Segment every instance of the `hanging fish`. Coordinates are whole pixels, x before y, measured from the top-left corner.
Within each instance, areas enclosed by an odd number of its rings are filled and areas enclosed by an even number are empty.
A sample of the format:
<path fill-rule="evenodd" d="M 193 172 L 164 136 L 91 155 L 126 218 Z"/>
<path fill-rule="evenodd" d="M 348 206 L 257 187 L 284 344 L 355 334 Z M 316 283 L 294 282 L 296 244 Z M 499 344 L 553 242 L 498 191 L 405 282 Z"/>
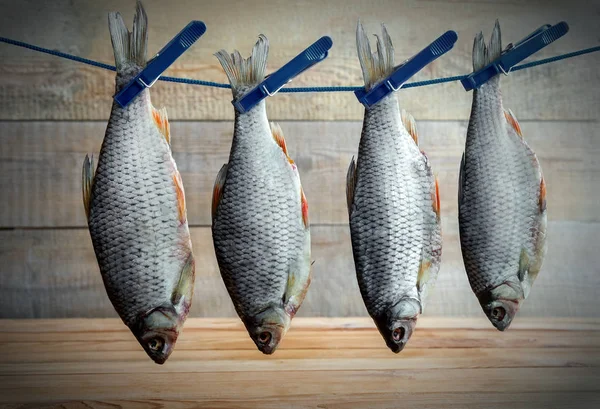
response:
<path fill-rule="evenodd" d="M 83 168 L 83 198 L 92 242 L 107 293 L 116 311 L 135 336 L 151 359 L 160 364 L 164 363 L 171 353 L 188 313 L 192 300 L 194 281 L 194 261 L 187 219 L 183 185 L 170 148 L 170 130 L 165 108 L 157 111 L 152 104 L 147 88 L 124 109 L 114 102 L 95 172 L 92 160 L 86 156 Z M 147 17 L 141 3 L 137 2 L 132 33 L 128 31 L 119 13 L 109 13 L 109 28 L 113 46 L 117 71 L 116 88 L 117 93 L 145 67 L 147 50 Z"/>
<path fill-rule="evenodd" d="M 523 301 L 528 295 L 532 285 L 540 270 L 546 250 L 546 188 L 540 165 L 534 153 L 524 140 L 519 124 L 512 111 L 504 109 L 500 89 L 500 77 L 496 76 L 474 91 L 472 108 L 464 152 L 460 166 L 459 189 L 459 228 L 462 253 L 470 285 L 487 317 L 496 328 L 503 331 L 510 325 Z M 482 32 L 475 37 L 473 49 L 473 66 L 476 71 L 500 57 L 502 51 L 500 26 L 497 20 L 489 44 L 486 48 Z"/>
<path fill-rule="evenodd" d="M 416 125 L 412 116 L 404 111 L 400 112 L 396 95 L 392 93 L 365 111 L 357 162 L 351 161 L 347 176 L 347 196 L 352 246 L 358 282 L 365 305 L 389 348 L 396 353 L 402 350 L 413 333 L 418 316 L 422 313 L 428 293 L 436 279 L 440 263 L 442 245 L 440 219 L 439 189 L 426 155 L 419 149 Z M 360 22 L 357 28 L 357 49 L 367 91 L 394 72 L 394 49 L 386 28 L 382 24 L 382 37 L 377 36 L 377 51 L 372 54 L 368 39 Z"/>
<path fill-rule="evenodd" d="M 310 237 L 307 202 L 303 192 L 297 167 L 289 155 L 281 128 L 275 124 L 269 126 L 264 99 L 245 113 L 235 112 L 234 134 L 229 160 L 218 173 L 213 191 L 212 230 L 215 251 L 222 277 L 237 312 L 259 350 L 266 354 L 273 353 L 288 329 L 291 321 L 302 303 L 309 285 L 311 272 L 310 253 Z M 237 50 L 230 56 L 224 49 L 215 54 L 222 66 L 231 84 L 234 99 L 240 99 L 264 79 L 269 46 L 267 38 L 261 34 L 249 58 L 245 60 Z"/>

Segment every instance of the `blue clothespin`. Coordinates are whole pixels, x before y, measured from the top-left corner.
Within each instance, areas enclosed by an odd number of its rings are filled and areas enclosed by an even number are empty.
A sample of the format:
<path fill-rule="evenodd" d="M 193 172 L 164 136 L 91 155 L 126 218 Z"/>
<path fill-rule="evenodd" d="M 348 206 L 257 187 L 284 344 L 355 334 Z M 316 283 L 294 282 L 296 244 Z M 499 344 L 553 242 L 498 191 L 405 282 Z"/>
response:
<path fill-rule="evenodd" d="M 387 78 L 367 92 L 365 88 L 360 89 L 355 91 L 355 95 L 362 104 L 368 108 L 375 104 L 389 94 L 400 89 L 405 82 L 430 63 L 453 48 L 454 44 L 458 38 L 457 33 L 453 31 L 448 31 L 433 42 L 417 54 L 396 68 L 394 72 Z"/>
<path fill-rule="evenodd" d="M 553 26 L 547 24 L 542 26 L 526 37 L 514 45 L 510 44 L 502 53 L 500 57 L 480 70 L 470 74 L 465 78 L 460 81 L 467 92 L 478 88 L 492 78 L 501 73 L 508 75 L 512 68 L 520 62 L 566 34 L 569 30 L 567 23 L 563 21 Z"/>
<path fill-rule="evenodd" d="M 262 100 L 268 96 L 272 96 L 295 77 L 314 65 L 323 60 L 328 56 L 328 50 L 332 47 L 333 43 L 331 38 L 327 36 L 323 36 L 318 40 L 278 70 L 267 77 L 247 94 L 238 100 L 233 100 L 232 103 L 238 112 L 243 113 L 248 111 Z"/>
<path fill-rule="evenodd" d="M 125 107 L 145 89 L 151 87 L 158 79 L 163 72 L 172 64 L 197 40 L 205 33 L 206 27 L 204 23 L 200 21 L 192 21 L 171 40 L 154 58 L 150 60 L 142 71 L 114 97 L 116 101 L 121 107 Z"/>

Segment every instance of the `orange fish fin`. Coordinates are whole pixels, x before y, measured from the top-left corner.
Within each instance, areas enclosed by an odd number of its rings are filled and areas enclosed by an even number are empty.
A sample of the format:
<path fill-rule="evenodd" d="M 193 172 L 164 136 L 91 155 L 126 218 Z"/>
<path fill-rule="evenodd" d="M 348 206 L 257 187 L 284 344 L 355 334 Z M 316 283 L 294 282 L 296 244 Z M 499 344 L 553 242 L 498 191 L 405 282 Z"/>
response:
<path fill-rule="evenodd" d="M 519 136 L 519 137 L 523 138 L 522 131 L 520 126 L 513 112 L 509 109 L 504 111 L 505 117 L 510 126 L 512 127 Z"/>
<path fill-rule="evenodd" d="M 413 116 L 407 112 L 403 109 L 401 112 L 401 116 L 402 122 L 404 126 L 414 141 L 417 145 L 419 144 L 418 139 L 418 135 L 416 125 L 416 123 Z"/>
<path fill-rule="evenodd" d="M 223 185 L 224 185 L 227 173 L 228 164 L 224 164 L 219 171 L 216 178 L 213 189 L 212 202 L 212 219 L 215 219 L 217 209 L 222 195 Z"/>
<path fill-rule="evenodd" d="M 170 144 L 170 125 L 168 119 L 166 108 L 163 108 L 159 110 L 153 107 L 152 112 L 153 119 L 157 127 L 164 137 L 166 141 Z"/>
<path fill-rule="evenodd" d="M 288 153 L 287 148 L 282 129 L 281 128 L 277 123 L 272 122 L 271 125 L 271 129 L 272 135 L 277 144 L 280 146 L 286 156 L 288 156 Z"/>
<path fill-rule="evenodd" d="M 301 186 L 301 205 L 302 217 L 305 228 L 309 227 L 308 206 L 307 200 L 304 193 L 304 192 Z"/>
<path fill-rule="evenodd" d="M 539 206 L 540 212 L 544 212 L 546 209 L 546 185 L 543 175 L 541 178 L 540 185 Z"/>
<path fill-rule="evenodd" d="M 186 221 L 186 207 L 184 190 L 182 181 L 180 173 L 176 171 L 172 176 L 176 191 L 178 208 L 178 213 L 180 222 L 183 223 Z"/>
<path fill-rule="evenodd" d="M 432 197 L 433 209 L 436 214 L 438 221 L 440 218 L 440 200 L 439 187 L 439 183 L 437 175 L 435 176 L 434 177 L 434 185 L 435 183 L 434 189 L 432 193 Z"/>

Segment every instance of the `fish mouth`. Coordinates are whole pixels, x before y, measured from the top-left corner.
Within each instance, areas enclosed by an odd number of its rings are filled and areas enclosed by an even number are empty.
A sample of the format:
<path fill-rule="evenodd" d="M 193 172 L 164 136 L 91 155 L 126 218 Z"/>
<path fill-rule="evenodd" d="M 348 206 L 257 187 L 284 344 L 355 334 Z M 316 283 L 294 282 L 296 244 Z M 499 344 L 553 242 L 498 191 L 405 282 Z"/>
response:
<path fill-rule="evenodd" d="M 131 330 L 142 347 L 149 357 L 156 363 L 161 365 L 165 363 L 173 351 L 176 342 L 179 334 L 179 319 L 175 310 L 171 307 L 163 307 L 161 306 L 153 309 L 139 317 L 135 324 L 130 326 Z"/>
<path fill-rule="evenodd" d="M 390 334 L 386 339 L 386 343 L 389 349 L 396 354 L 402 351 L 406 345 L 408 341 L 412 335 L 416 326 L 417 317 L 398 320 L 393 322 L 389 329 Z"/>
<path fill-rule="evenodd" d="M 252 338 L 259 350 L 266 355 L 270 355 L 274 353 L 279 345 L 279 344 L 282 339 L 285 332 L 285 328 L 283 325 L 276 323 L 264 323 L 254 331 Z"/>
<path fill-rule="evenodd" d="M 500 331 L 504 331 L 508 329 L 516 315 L 524 298 L 522 288 L 515 283 L 511 282 L 505 282 L 486 291 L 478 297 L 482 308 L 485 314 L 494 327 Z"/>
<path fill-rule="evenodd" d="M 247 319 L 244 323 L 249 334 L 259 350 L 266 355 L 270 355 L 274 353 L 290 325 L 291 319 L 282 308 L 271 306 L 251 318 Z"/>
<path fill-rule="evenodd" d="M 145 333 L 142 337 L 138 338 L 138 340 L 150 358 L 156 363 L 160 365 L 164 364 L 170 356 L 173 351 L 178 334 L 174 328 L 169 330 L 153 331 Z"/>
<path fill-rule="evenodd" d="M 421 305 L 420 300 L 412 297 L 406 297 L 401 299 L 393 305 L 382 315 L 373 317 L 377 327 L 387 346 L 391 351 L 397 354 L 405 348 L 415 329 L 418 318 L 421 312 Z"/>
<path fill-rule="evenodd" d="M 520 307 L 519 302 L 514 300 L 502 299 L 498 299 L 484 307 L 484 312 L 494 327 L 500 331 L 504 331 L 509 328 Z"/>

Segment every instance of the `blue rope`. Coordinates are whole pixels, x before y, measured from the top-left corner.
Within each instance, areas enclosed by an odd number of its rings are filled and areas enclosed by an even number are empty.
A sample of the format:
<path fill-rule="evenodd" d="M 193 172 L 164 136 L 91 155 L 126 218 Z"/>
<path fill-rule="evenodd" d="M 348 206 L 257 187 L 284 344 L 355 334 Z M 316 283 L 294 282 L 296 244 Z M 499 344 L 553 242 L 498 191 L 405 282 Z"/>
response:
<path fill-rule="evenodd" d="M 9 44 L 25 48 L 44 53 L 75 61 L 83 63 L 97 67 L 107 69 L 107 70 L 116 71 L 115 67 L 110 65 L 91 60 L 61 52 L 41 47 L 18 41 L 3 37 L 0 37 L 0 41 Z"/>
<path fill-rule="evenodd" d="M 114 66 L 88 59 L 18 41 L 3 37 L 0 37 L 0 41 L 9 44 L 52 55 L 112 71 L 117 71 Z M 545 64 L 594 52 L 600 51 L 600 46 L 589 48 L 516 66 L 510 71 L 517 71 Z M 328 92 L 351 92 L 363 88 L 359 86 L 326 86 L 324 87 L 293 87 L 283 88 L 278 92 L 287 93 Z M 232 88 L 229 84 L 175 77 L 161 76 L 158 80 L 170 82 L 196 85 L 220 88 Z M 467 75 L 461 75 L 408 83 L 404 84 L 401 88 L 410 88 L 459 81 L 467 77 Z"/>

